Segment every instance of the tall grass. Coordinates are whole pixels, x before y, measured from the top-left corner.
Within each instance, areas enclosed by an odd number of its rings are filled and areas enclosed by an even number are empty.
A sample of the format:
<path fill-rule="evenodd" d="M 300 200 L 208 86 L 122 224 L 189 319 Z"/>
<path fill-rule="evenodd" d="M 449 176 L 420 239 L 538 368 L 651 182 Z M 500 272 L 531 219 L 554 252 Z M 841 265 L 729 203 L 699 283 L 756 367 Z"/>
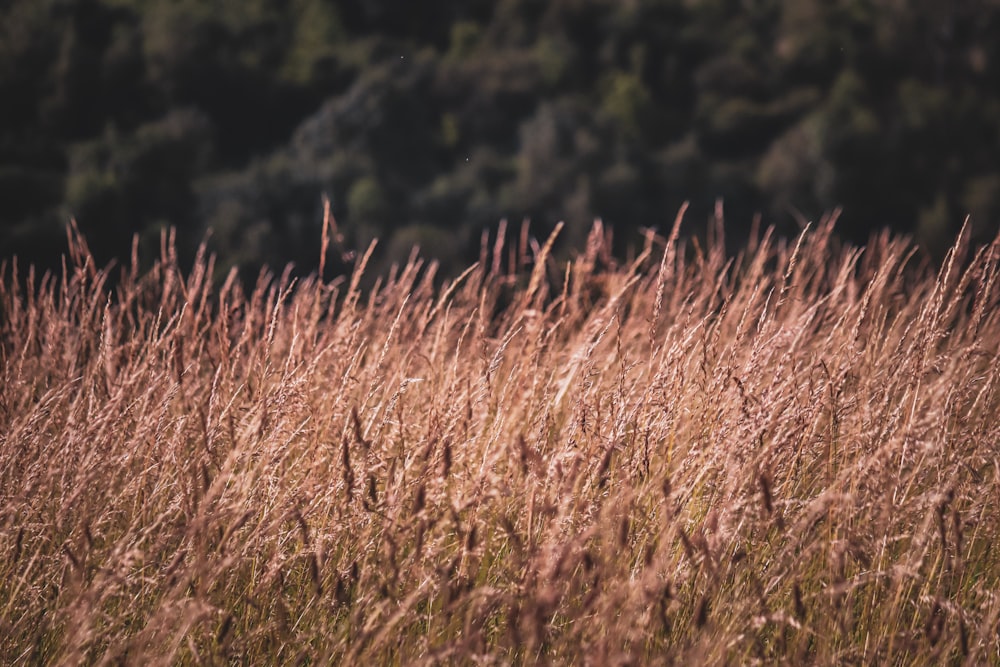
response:
<path fill-rule="evenodd" d="M 99 270 L 76 232 L 63 274 L 40 277 L 6 264 L 0 284 L 0 533 L 0 663 L 127 664 L 438 664 L 631 664 L 979 664 L 1000 662 L 1000 527 L 999 242 L 974 250 L 962 235 L 939 270 L 917 261 L 907 241 L 881 233 L 862 249 L 835 244 L 830 219 L 789 242 L 763 232 L 738 256 L 728 258 L 718 234 L 707 245 L 649 234 L 640 256 L 616 266 L 598 223 L 584 252 L 568 266 L 555 263 L 548 245 L 484 243 L 483 260 L 458 279 L 435 288 L 434 266 L 414 259 L 363 293 L 359 288 L 367 256 L 348 281 L 328 283 L 264 274 L 248 292 L 232 277 L 216 290 L 211 257 L 182 274 L 168 237 L 152 270 Z"/>

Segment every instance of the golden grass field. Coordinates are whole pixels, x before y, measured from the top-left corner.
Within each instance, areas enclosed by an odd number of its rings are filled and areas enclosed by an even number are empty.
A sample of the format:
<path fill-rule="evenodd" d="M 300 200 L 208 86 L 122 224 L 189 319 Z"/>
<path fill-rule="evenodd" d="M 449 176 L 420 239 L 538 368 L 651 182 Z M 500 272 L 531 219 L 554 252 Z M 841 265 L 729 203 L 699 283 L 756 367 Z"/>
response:
<path fill-rule="evenodd" d="M 169 236 L 152 270 L 97 268 L 75 230 L 63 275 L 38 276 L 7 261 L 0 284 L 0 664 L 672 664 L 683 665 L 1000 664 L 1000 285 L 1000 240 L 976 249 L 963 234 L 940 267 L 922 260 L 907 240 L 877 234 L 864 249 L 839 245 L 829 218 L 787 242 L 765 231 L 730 258 L 717 237 L 707 243 L 648 234 L 643 252 L 625 263 L 612 261 L 599 223 L 577 260 L 557 264 L 550 244 L 485 242 L 482 260 L 458 279 L 440 286 L 430 265 L 415 259 L 362 291 L 364 257 L 351 278 L 332 282 L 264 274 L 253 289 L 213 280 L 213 260 L 202 255 L 187 275 L 179 269 Z"/>

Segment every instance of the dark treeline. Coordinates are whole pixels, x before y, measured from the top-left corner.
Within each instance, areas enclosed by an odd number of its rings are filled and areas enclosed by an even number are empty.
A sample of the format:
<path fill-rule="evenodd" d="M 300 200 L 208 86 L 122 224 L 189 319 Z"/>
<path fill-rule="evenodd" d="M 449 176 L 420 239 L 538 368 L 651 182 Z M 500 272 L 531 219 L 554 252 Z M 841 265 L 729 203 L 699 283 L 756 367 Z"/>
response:
<path fill-rule="evenodd" d="M 914 234 L 932 249 L 971 213 L 976 234 L 992 234 L 1000 218 L 1000 4 L 995 0 L 427 0 L 6 0 L 0 7 L 0 252 L 51 267 L 64 246 L 64 224 L 73 215 L 101 261 L 126 254 L 134 233 L 151 249 L 165 226 L 175 226 L 188 253 L 211 231 L 210 244 L 226 264 L 317 266 L 323 196 L 328 196 L 343 235 L 342 248 L 358 248 L 381 236 L 383 263 L 404 257 L 415 242 L 453 269 L 475 258 L 483 228 L 529 216 L 538 235 L 565 219 L 564 248 L 582 243 L 595 215 L 604 218 L 626 244 L 640 227 L 666 227 L 683 200 L 692 200 L 691 225 L 704 220 L 721 197 L 731 226 L 748 225 L 755 214 L 793 231 L 796 217 L 811 219 L 842 205 L 841 233 L 860 241 L 883 224 Z"/>

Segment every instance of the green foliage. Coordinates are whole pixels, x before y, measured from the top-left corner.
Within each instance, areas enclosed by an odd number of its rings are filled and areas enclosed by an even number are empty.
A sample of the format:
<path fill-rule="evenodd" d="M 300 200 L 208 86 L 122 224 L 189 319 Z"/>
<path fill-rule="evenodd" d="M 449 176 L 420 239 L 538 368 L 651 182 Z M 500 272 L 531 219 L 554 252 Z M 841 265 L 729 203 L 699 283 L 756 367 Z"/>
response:
<path fill-rule="evenodd" d="M 615 72 L 610 74 L 605 85 L 606 92 L 603 97 L 601 108 L 604 114 L 612 120 L 627 139 L 636 140 L 643 136 L 645 128 L 653 121 L 652 96 L 640 77 L 632 73 Z"/>
<path fill-rule="evenodd" d="M 535 49 L 535 56 L 543 79 L 548 86 L 553 87 L 564 81 L 571 70 L 576 54 L 573 45 L 565 38 L 542 35 L 538 39 Z"/>
<path fill-rule="evenodd" d="M 355 242 L 360 246 L 365 246 L 373 240 L 381 235 L 385 225 L 388 221 L 387 216 L 390 210 L 386 192 L 374 178 L 366 176 L 355 182 L 348 191 L 347 200 L 348 221 L 355 232 Z"/>
<path fill-rule="evenodd" d="M 969 212 L 976 235 L 981 238 L 991 230 L 1000 227 L 1000 172 L 993 172 L 973 179 L 966 184 L 961 200 L 961 206 Z"/>
<path fill-rule="evenodd" d="M 450 45 L 448 56 L 452 59 L 459 62 L 466 58 L 470 57 L 475 51 L 482 38 L 482 29 L 477 23 L 469 21 L 460 21 L 451 26 L 450 37 Z"/>
<path fill-rule="evenodd" d="M 812 218 L 837 205 L 845 208 L 840 230 L 858 239 L 878 224 L 949 235 L 969 212 L 983 234 L 998 223 L 991 183 L 1000 169 L 1000 92 L 1000 8 L 949 3 L 802 0 L 796 3 L 668 0 L 539 2 L 528 0 L 408 3 L 392 0 L 355 3 L 338 0 L 78 0 L 11 0 L 0 6 L 0 247 L 52 266 L 59 253 L 50 236 L 72 213 L 96 240 L 166 224 L 181 226 L 181 244 L 191 248 L 211 229 L 213 247 L 246 268 L 294 259 L 304 270 L 314 266 L 323 195 L 347 228 L 390 237 L 403 227 L 430 223 L 466 241 L 502 217 L 535 219 L 547 227 L 564 218 L 585 234 L 593 217 L 604 217 L 631 243 L 637 226 L 663 223 L 683 198 L 693 200 L 692 219 L 705 219 L 717 197 L 725 197 L 730 220 L 750 220 L 757 211 L 781 225 L 797 210 Z M 125 237 L 94 249 L 102 262 L 129 246 Z"/>
<path fill-rule="evenodd" d="M 140 233 L 148 226 L 158 226 L 165 222 L 188 231 L 196 230 L 196 200 L 192 185 L 210 158 L 212 133 L 208 120 L 197 110 L 182 109 L 171 112 L 160 120 L 139 126 L 134 132 L 124 135 L 110 127 L 101 138 L 71 146 L 69 154 L 69 171 L 66 181 L 66 201 L 71 211 L 88 228 L 103 232 L 92 235 L 98 243 L 95 251 L 114 254 L 125 251 L 133 233 Z"/>
<path fill-rule="evenodd" d="M 320 0 L 297 0 L 291 4 L 296 17 L 293 27 L 294 32 L 291 46 L 285 58 L 284 75 L 297 84 L 308 85 L 310 81 L 323 76 L 323 70 L 335 66 L 337 50 L 341 43 L 348 38 L 336 7 Z"/>

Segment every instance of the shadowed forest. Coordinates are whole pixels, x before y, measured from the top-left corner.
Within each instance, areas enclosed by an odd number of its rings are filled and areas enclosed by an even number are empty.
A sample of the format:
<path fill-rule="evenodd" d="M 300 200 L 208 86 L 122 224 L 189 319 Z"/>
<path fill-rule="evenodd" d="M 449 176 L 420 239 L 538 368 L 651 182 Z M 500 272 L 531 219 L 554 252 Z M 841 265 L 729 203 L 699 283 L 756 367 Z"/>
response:
<path fill-rule="evenodd" d="M 697 231 L 720 198 L 737 241 L 757 214 L 780 231 L 798 233 L 797 222 L 843 206 L 837 232 L 862 243 L 876 227 L 911 233 L 932 252 L 948 245 L 967 214 L 975 240 L 991 239 L 1000 216 L 1000 8 L 994 0 L 941 1 L 607 0 L 400 1 L 10 0 L 0 13 L 0 249 L 50 269 L 66 249 L 65 224 L 75 216 L 99 263 L 127 255 L 133 234 L 154 257 L 162 228 L 177 227 L 180 257 L 187 266 L 206 233 L 222 274 L 236 264 L 250 277 L 264 264 L 315 270 L 325 196 L 339 225 L 339 248 L 361 248 L 380 237 L 375 267 L 404 261 L 415 243 L 440 260 L 447 275 L 474 260 L 483 230 L 508 217 L 514 230 L 527 217 L 539 239 L 565 219 L 556 253 L 582 247 L 595 216 L 614 228 L 617 252 L 642 242 L 637 230 L 667 225 L 683 200 L 691 200 L 690 225 Z M 351 255 L 332 252 L 328 271 L 348 271 Z"/>

